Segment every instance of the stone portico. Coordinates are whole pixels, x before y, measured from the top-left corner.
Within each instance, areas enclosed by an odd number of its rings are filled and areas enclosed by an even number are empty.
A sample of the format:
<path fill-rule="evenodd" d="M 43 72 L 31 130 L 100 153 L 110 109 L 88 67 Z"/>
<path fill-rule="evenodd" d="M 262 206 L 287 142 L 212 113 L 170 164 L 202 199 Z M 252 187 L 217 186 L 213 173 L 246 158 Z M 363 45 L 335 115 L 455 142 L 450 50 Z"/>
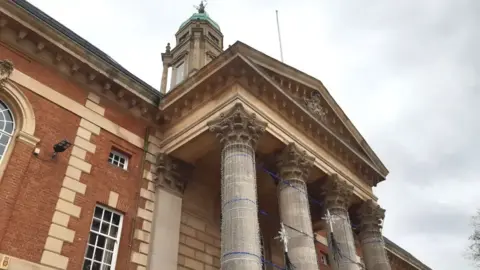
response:
<path fill-rule="evenodd" d="M 356 234 L 352 229 L 351 218 L 361 218 L 362 242 L 367 269 L 390 269 L 385 253 L 376 251 L 384 249 L 381 239 L 379 222 L 373 237 L 372 215 L 364 209 L 365 202 L 376 201 L 371 188 L 385 178 L 388 172 L 320 82 L 239 42 L 222 52 L 223 36 L 218 25 L 206 14 L 204 6 L 200 6 L 198 12 L 181 25 L 176 35 L 177 46 L 168 45 L 162 55 L 163 65 L 161 91 L 167 92 L 166 79 L 171 68 L 171 90 L 162 100 L 159 106 L 162 139 L 157 174 L 157 199 L 149 258 L 149 269 L 184 269 L 270 269 L 284 265 L 284 249 L 275 237 L 283 223 L 288 236 L 288 256 L 295 269 L 315 270 L 320 268 L 314 241 L 318 230 L 326 230 L 330 247 L 330 268 L 338 270 L 364 269 L 355 245 Z M 332 225 L 322 218 L 328 213 L 332 216 Z M 176 217 L 166 223 L 166 216 Z M 361 208 L 360 215 L 353 210 Z"/>
<path fill-rule="evenodd" d="M 213 244 L 197 243 L 197 249 L 189 247 L 188 236 L 183 241 L 181 215 L 202 221 L 202 234 L 209 228 L 209 233 L 220 236 L 221 248 L 209 255 L 212 265 L 224 269 L 269 269 L 267 264 L 283 265 L 282 249 L 276 249 L 272 255 L 273 247 L 279 245 L 272 237 L 280 228 L 280 221 L 286 225 L 289 237 L 288 252 L 291 261 L 297 269 L 319 269 L 314 242 L 315 237 L 312 225 L 322 220 L 312 220 L 309 200 L 312 196 L 324 202 L 322 216 L 328 210 L 333 217 L 332 227 L 324 222 L 323 227 L 333 234 L 336 246 L 331 246 L 330 266 L 334 269 L 365 269 L 357 257 L 350 217 L 349 208 L 354 204 L 360 207 L 357 216 L 361 221 L 361 239 L 366 269 L 390 269 L 385 252 L 380 230 L 384 212 L 370 200 L 363 200 L 356 188 L 336 173 L 329 174 L 316 166 L 315 154 L 310 154 L 295 142 L 282 143 L 268 132 L 271 121 L 267 118 L 260 117 L 240 99 L 233 99 L 220 110 L 199 123 L 197 128 L 203 131 L 169 154 L 159 154 L 157 191 L 163 197 L 173 197 L 181 207 L 158 206 L 169 214 L 155 212 L 160 222 L 154 221 L 154 225 L 150 269 L 154 269 L 162 261 L 162 269 L 173 269 L 188 264 L 188 252 L 194 255 L 201 251 L 206 252 L 208 246 L 215 248 Z M 259 221 L 259 210 L 276 209 L 271 211 L 278 222 L 269 222 L 262 228 Z M 262 172 L 262 166 L 273 167 L 278 176 L 276 180 Z M 169 247 L 179 247 L 179 255 L 173 254 L 172 249 L 165 249 L 165 241 L 173 241 Z M 235 84 L 222 94 L 232 91 L 237 94 L 243 90 L 241 86 Z M 164 216 L 177 217 L 173 223 L 168 222 L 170 228 L 164 228 Z M 267 187 L 259 181 L 275 182 L 276 188 Z M 171 233 L 160 239 L 156 238 L 157 231 Z M 261 241 L 261 234 L 269 235 L 270 239 Z M 322 191 L 314 194 L 318 185 Z M 266 248 L 271 251 L 267 258 Z M 309 191 L 308 186 L 312 186 L 313 191 Z M 217 266 L 213 261 L 218 258 Z M 268 200 L 261 200 L 264 195 Z M 277 197 L 275 201 L 269 199 Z M 219 208 L 217 212 L 211 210 Z"/>

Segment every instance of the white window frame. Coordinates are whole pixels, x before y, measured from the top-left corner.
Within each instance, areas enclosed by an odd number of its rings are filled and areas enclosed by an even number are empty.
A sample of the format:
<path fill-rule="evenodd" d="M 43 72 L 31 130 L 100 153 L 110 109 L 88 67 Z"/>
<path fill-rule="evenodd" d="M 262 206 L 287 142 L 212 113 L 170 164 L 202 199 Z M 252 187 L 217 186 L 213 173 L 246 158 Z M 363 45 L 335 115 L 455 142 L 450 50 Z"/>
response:
<path fill-rule="evenodd" d="M 112 258 L 110 266 L 110 270 L 114 270 L 116 266 L 117 259 L 123 224 L 123 220 L 124 216 L 123 214 L 110 208 L 97 204 L 94 209 L 92 216 L 92 220 L 90 226 L 89 233 L 87 239 L 87 245 L 82 265 L 82 270 L 86 260 L 90 260 L 92 263 L 91 267 L 93 267 L 93 262 L 97 261 L 93 259 L 87 257 L 88 248 L 93 245 L 89 244 L 91 234 L 93 233 L 102 236 L 106 237 L 106 239 L 114 239 L 114 247 L 112 253 Z M 105 219 L 103 219 L 104 215 L 102 213 L 102 219 L 95 218 L 95 211 L 97 207 L 102 209 L 104 214 L 107 211 L 111 212 L 112 216 L 111 217 L 109 230 L 111 227 L 111 222 L 113 219 L 113 214 L 116 214 L 120 216 L 118 228 L 117 237 L 115 238 L 100 232 L 101 230 L 101 225 Z M 97 220 L 101 221 L 100 226 L 98 232 L 92 230 L 92 225 L 94 220 Z M 95 251 L 97 247 L 97 242 L 94 246 L 93 257 L 95 256 Z M 101 268 L 104 264 L 103 261 L 99 263 L 101 263 Z M 102 256 L 102 261 L 105 254 L 105 251 Z M 106 249 L 104 246 L 102 249 Z"/>
<path fill-rule="evenodd" d="M 128 169 L 129 157 L 129 156 L 124 153 L 122 153 L 116 150 L 112 149 L 109 154 L 108 161 L 110 164 L 119 168 L 126 170 Z M 123 158 L 125 161 L 123 167 L 119 165 L 115 164 L 114 163 L 110 161 L 110 155 L 113 155 L 111 154 L 118 156 L 119 158 Z"/>
<path fill-rule="evenodd" d="M 2 154 L 0 156 L 0 163 L 4 158 L 7 153 L 16 129 L 16 123 L 15 118 L 13 112 L 10 108 L 7 103 L 6 103 L 2 100 L 0 100 L 0 102 L 5 108 L 4 110 L 0 110 L 0 113 L 5 114 L 3 115 L 8 114 L 12 119 L 12 130 L 11 132 L 5 131 L 5 126 L 4 124 L 4 129 L 0 129 L 0 132 L 1 136 L 6 136 L 8 139 L 5 145 L 4 146 L 4 150 Z M 6 119 L 4 116 L 5 122 L 9 122 L 11 121 L 6 121 Z"/>
<path fill-rule="evenodd" d="M 324 252 L 320 252 L 320 260 L 323 265 L 328 265 L 328 259 L 326 255 L 324 254 L 322 253 Z"/>

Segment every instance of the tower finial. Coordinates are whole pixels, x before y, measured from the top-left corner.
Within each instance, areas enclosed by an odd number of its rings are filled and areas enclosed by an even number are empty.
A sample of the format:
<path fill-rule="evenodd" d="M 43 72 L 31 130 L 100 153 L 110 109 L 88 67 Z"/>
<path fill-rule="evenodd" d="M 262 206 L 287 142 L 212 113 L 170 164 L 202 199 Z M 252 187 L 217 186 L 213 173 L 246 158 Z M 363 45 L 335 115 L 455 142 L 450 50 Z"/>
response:
<path fill-rule="evenodd" d="M 207 4 L 206 5 L 206 0 L 204 5 L 204 0 L 201 0 L 201 2 L 199 6 L 195 6 L 196 10 L 197 8 L 198 13 L 205 13 L 205 8 Z"/>

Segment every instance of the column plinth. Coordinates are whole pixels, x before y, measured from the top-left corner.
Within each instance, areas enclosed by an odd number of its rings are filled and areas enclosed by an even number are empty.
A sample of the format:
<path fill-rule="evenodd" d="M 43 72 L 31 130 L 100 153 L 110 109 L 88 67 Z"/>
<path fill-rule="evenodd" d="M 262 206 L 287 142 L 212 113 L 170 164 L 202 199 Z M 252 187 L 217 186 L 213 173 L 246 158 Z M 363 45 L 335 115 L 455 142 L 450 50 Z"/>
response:
<path fill-rule="evenodd" d="M 368 200 L 362 204 L 359 210 L 360 220 L 360 242 L 361 242 L 364 260 L 367 269 L 378 270 L 392 270 L 386 254 L 381 228 L 382 221 L 385 216 L 385 210 L 371 200 Z"/>
<path fill-rule="evenodd" d="M 335 174 L 330 176 L 325 187 L 325 209 L 328 210 L 333 219 L 332 226 L 327 225 L 329 236 L 329 249 L 331 256 L 329 256 L 332 269 L 339 270 L 357 270 L 361 268 L 357 259 L 355 245 L 352 229 L 349 218 L 348 209 L 351 200 L 353 196 L 353 188 L 354 187 L 339 179 L 337 174 Z M 334 250 L 331 242 L 332 240 L 330 236 L 332 232 L 339 250 Z"/>
<path fill-rule="evenodd" d="M 263 133 L 267 124 L 257 120 L 254 114 L 248 114 L 241 104 L 236 104 L 233 109 L 208 124 L 210 131 L 214 132 L 222 145 L 221 170 L 222 221 L 221 240 L 221 270 L 262 270 L 261 250 L 260 246 L 258 214 L 255 159 L 255 147 L 258 140 Z"/>
<path fill-rule="evenodd" d="M 318 264 L 314 243 L 313 232 L 308 199 L 306 183 L 309 173 L 315 159 L 307 155 L 305 151 L 301 151 L 293 144 L 289 144 L 277 158 L 277 164 L 281 181 L 278 184 L 277 190 L 278 194 L 281 221 L 286 225 L 285 228 L 289 237 L 288 246 L 288 255 L 295 269 L 302 270 L 318 270 Z"/>

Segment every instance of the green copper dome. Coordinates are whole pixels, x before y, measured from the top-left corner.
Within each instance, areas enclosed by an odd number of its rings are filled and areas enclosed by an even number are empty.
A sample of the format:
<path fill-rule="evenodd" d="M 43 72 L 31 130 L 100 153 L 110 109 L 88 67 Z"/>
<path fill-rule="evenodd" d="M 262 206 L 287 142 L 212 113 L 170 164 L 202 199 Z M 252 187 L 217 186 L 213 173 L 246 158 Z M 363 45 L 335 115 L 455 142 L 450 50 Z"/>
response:
<path fill-rule="evenodd" d="M 220 31 L 220 28 L 218 24 L 208 16 L 209 15 L 205 12 L 204 7 L 201 6 L 201 8 L 199 8 L 198 12 L 193 14 L 188 20 L 181 24 L 180 28 L 178 29 L 181 29 L 190 22 L 192 21 L 196 21 L 198 20 L 208 22 L 217 30 Z"/>

